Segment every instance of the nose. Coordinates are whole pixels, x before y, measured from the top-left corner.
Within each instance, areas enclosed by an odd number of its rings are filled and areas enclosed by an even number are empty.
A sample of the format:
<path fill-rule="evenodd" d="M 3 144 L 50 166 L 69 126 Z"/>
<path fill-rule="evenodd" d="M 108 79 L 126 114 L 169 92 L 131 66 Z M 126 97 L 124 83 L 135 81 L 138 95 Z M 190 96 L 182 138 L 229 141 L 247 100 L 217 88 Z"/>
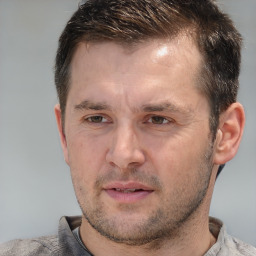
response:
<path fill-rule="evenodd" d="M 113 130 L 113 135 L 111 145 L 106 155 L 106 161 L 112 165 L 116 166 L 120 169 L 124 170 L 128 168 L 135 167 L 141 165 L 145 162 L 145 155 L 141 147 L 138 139 L 138 135 L 136 134 L 135 130 L 132 126 L 124 125 L 121 127 L 116 128 L 114 132 Z"/>

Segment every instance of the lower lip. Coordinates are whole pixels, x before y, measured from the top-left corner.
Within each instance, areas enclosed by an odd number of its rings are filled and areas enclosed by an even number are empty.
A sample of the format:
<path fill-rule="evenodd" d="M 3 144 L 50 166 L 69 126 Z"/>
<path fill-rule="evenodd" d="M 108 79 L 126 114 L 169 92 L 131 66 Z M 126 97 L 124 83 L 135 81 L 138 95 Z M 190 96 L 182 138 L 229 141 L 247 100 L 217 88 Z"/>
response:
<path fill-rule="evenodd" d="M 129 193 L 126 193 L 114 190 L 115 189 L 109 189 L 104 191 L 112 198 L 120 203 L 134 203 L 143 199 L 144 199 L 150 195 L 153 191 L 149 191 L 145 190 L 137 191 Z"/>

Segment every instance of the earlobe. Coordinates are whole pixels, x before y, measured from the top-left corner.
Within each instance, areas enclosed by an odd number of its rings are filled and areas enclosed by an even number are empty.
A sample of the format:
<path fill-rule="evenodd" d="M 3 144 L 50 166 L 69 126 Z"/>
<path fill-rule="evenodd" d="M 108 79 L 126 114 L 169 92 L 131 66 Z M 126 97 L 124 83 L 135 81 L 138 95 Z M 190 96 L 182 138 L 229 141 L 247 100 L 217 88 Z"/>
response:
<path fill-rule="evenodd" d="M 244 109 L 240 103 L 237 102 L 230 105 L 228 109 L 222 113 L 220 117 L 219 128 L 217 132 L 216 140 L 215 145 L 215 150 L 214 163 L 218 165 L 223 164 L 227 162 L 233 158 L 237 152 L 242 136 L 244 128 L 245 118 Z"/>
<path fill-rule="evenodd" d="M 61 142 L 62 149 L 63 151 L 65 160 L 68 165 L 69 163 L 68 156 L 67 145 L 65 133 L 63 129 L 62 120 L 62 118 L 60 106 L 59 104 L 56 104 L 54 108 L 55 115 L 58 129 L 59 134 Z"/>

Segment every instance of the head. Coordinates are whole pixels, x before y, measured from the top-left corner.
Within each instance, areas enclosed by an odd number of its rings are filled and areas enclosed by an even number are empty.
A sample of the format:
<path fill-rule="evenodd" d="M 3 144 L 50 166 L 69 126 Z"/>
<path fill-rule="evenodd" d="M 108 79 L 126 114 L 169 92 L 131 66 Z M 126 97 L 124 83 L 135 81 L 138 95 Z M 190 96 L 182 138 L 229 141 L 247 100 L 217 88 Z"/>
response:
<path fill-rule="evenodd" d="M 65 158 L 71 169 L 72 178 L 77 198 L 87 223 L 102 235 L 116 242 L 132 245 L 142 245 L 153 241 L 182 235 L 182 227 L 190 220 L 202 221 L 207 213 L 218 166 L 231 159 L 236 152 L 241 136 L 243 124 L 243 113 L 239 104 L 235 104 L 238 85 L 241 39 L 228 17 L 221 13 L 211 1 L 184 1 L 132 0 L 126 1 L 98 0 L 88 1 L 77 10 L 68 23 L 61 36 L 56 61 L 55 81 L 61 105 L 55 109 Z"/>
<path fill-rule="evenodd" d="M 135 0 L 127 1 L 93 0 L 86 2 L 78 8 L 67 24 L 59 40 L 59 45 L 56 58 L 55 73 L 55 82 L 59 99 L 62 115 L 62 120 L 64 125 L 66 102 L 70 86 L 71 66 L 72 59 L 79 43 L 84 42 L 90 43 L 111 41 L 128 47 L 154 39 L 171 39 L 181 33 L 185 33 L 192 38 L 202 55 L 203 61 L 198 79 L 198 87 L 207 98 L 211 107 L 210 126 L 214 138 L 218 124 L 219 116 L 221 112 L 225 110 L 236 100 L 239 82 L 238 81 L 240 66 L 241 37 L 229 17 L 221 12 L 212 0 L 201 1 L 181 0 L 164 1 L 154 0 L 139 1 Z"/>

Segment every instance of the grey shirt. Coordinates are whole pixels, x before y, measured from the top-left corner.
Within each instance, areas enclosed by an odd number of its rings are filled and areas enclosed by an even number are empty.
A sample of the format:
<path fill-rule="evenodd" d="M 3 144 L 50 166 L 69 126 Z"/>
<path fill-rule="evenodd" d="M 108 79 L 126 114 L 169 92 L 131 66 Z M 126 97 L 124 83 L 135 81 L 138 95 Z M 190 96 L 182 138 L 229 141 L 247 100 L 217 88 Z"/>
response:
<path fill-rule="evenodd" d="M 18 240 L 14 240 L 0 245 L 0 256 L 41 256 L 45 255 L 56 256 L 93 256 L 79 240 L 78 233 L 74 234 L 72 231 L 81 225 L 81 217 L 77 216 L 78 217 L 63 217 L 60 219 L 58 236 L 47 236 L 34 239 Z M 213 235 L 217 238 L 217 242 L 212 246 L 204 256 L 250 256 L 256 256 L 256 248 L 241 241 L 227 234 L 225 227 L 222 222 L 214 218 L 210 218 L 209 223 L 209 228 Z"/>

